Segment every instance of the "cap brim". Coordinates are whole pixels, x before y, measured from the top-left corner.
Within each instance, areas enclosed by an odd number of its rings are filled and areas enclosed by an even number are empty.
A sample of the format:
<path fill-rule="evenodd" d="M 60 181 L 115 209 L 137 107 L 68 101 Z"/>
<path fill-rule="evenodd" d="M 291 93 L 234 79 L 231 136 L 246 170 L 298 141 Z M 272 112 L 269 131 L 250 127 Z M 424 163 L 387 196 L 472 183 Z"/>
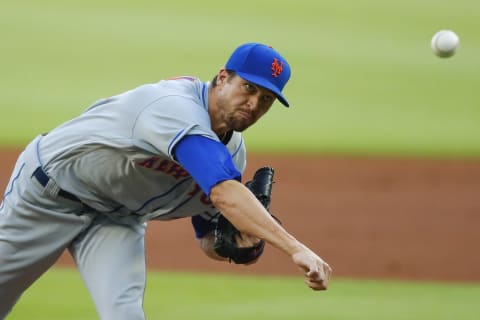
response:
<path fill-rule="evenodd" d="M 262 77 L 245 73 L 240 72 L 236 72 L 238 76 L 246 80 L 264 88 L 274 93 L 279 101 L 286 107 L 289 107 L 289 103 L 283 95 L 274 84 L 266 80 Z"/>

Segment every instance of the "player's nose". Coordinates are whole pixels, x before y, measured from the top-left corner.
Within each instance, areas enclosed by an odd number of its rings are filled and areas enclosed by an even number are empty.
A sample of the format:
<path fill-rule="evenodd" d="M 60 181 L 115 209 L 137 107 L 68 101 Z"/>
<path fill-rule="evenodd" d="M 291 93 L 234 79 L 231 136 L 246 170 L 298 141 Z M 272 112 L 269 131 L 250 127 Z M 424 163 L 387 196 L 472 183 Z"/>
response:
<path fill-rule="evenodd" d="M 248 98 L 247 104 L 248 108 L 253 111 L 257 110 L 259 106 L 260 97 L 257 95 L 250 95 L 249 100 Z"/>

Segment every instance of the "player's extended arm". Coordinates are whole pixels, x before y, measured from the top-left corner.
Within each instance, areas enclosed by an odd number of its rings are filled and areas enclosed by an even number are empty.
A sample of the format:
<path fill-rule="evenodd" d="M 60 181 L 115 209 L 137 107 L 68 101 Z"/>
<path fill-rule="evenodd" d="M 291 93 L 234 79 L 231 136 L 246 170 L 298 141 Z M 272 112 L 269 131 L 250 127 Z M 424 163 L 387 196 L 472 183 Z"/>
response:
<path fill-rule="evenodd" d="M 312 251 L 297 240 L 282 227 L 274 219 L 250 190 L 239 181 L 241 176 L 234 165 L 230 154 L 225 146 L 218 141 L 197 135 L 190 135 L 181 139 L 173 150 L 178 161 L 194 178 L 203 190 L 209 197 L 215 207 L 241 232 L 263 240 L 286 253 L 292 258 L 293 262 L 305 272 L 307 285 L 316 290 L 323 290 L 327 288 L 331 272 L 331 267 Z"/>
<path fill-rule="evenodd" d="M 269 213 L 252 193 L 241 183 L 235 180 L 226 180 L 219 183 L 212 188 L 210 195 L 210 199 L 214 205 L 239 231 L 264 240 L 268 243 L 284 252 L 292 258 L 293 262 L 305 272 L 305 281 L 308 286 L 315 290 L 323 290 L 327 289 L 332 270 L 326 262 L 284 229 Z"/>

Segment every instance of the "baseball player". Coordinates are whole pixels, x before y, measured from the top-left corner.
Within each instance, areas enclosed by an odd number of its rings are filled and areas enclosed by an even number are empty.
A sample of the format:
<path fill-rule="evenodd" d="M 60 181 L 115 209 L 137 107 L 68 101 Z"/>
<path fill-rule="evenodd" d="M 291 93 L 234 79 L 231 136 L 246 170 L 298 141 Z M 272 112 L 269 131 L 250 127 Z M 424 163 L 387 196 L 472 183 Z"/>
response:
<path fill-rule="evenodd" d="M 306 284 L 314 290 L 326 290 L 331 272 L 329 265 L 289 233 L 269 214 L 268 209 L 241 180 L 246 164 L 246 152 L 241 133 L 265 114 L 277 98 L 285 107 L 289 105 L 282 91 L 290 77 L 290 65 L 275 49 L 259 43 L 247 43 L 236 48 L 225 65 L 209 83 L 193 77 L 181 77 L 143 85 L 121 94 L 97 101 L 79 116 L 34 139 L 19 156 L 0 206 L 0 319 L 5 318 L 25 290 L 54 264 L 66 248 L 74 259 L 92 297 L 101 319 L 144 319 L 143 303 L 146 275 L 144 240 L 147 221 L 190 217 L 200 246 L 210 258 L 248 264 L 257 261 L 263 251 L 263 241 L 286 253 L 304 273 Z M 236 245 L 242 250 L 239 254 L 220 249 L 215 236 L 220 214 L 238 230 Z"/>

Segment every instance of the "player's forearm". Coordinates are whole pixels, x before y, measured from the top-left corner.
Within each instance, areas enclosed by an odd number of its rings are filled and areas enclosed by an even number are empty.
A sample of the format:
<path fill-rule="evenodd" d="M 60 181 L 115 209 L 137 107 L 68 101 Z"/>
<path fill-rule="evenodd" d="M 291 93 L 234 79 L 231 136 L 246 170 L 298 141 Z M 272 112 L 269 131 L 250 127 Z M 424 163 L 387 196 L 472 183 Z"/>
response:
<path fill-rule="evenodd" d="M 232 180 L 227 180 L 216 185 L 211 191 L 210 198 L 213 203 L 222 213 L 239 231 L 262 239 L 288 254 L 291 255 L 300 250 L 303 245 L 299 242 L 274 220 L 268 212 L 249 190 L 242 183 Z"/>

